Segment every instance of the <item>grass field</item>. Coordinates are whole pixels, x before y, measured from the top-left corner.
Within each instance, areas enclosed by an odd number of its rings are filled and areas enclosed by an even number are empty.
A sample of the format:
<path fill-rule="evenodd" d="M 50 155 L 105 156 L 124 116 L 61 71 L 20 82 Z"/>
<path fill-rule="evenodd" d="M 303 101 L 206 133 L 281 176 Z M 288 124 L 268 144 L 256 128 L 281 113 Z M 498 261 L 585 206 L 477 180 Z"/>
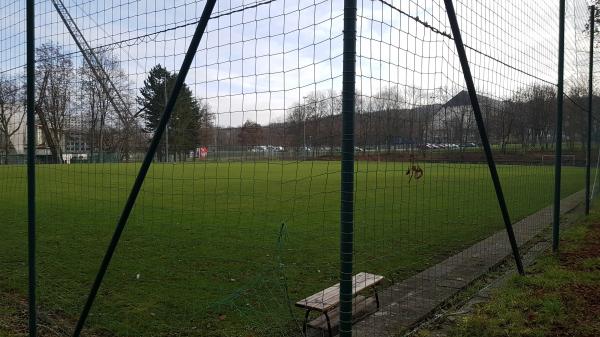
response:
<path fill-rule="evenodd" d="M 339 162 L 274 162 L 207 162 L 153 165 L 96 302 L 88 324 L 122 335 L 165 335 L 240 336 L 280 335 L 299 328 L 292 318 L 300 318 L 303 312 L 291 306 L 294 302 L 337 282 L 339 253 Z M 405 277 L 503 228 L 487 167 L 480 164 L 421 164 L 425 171 L 423 178 L 413 181 L 404 173 L 409 164 L 398 162 L 360 162 L 356 168 L 355 270 L 379 273 L 391 279 Z M 53 313 L 75 318 L 80 311 L 138 168 L 140 164 L 74 164 L 70 165 L 39 165 L 37 177 L 39 298 L 42 305 Z M 24 166 L 0 166 L 0 289 L 11 289 L 26 294 L 26 174 Z M 553 187 L 553 167 L 501 165 L 499 169 L 513 222 L 551 203 Z M 584 168 L 564 167 L 563 172 L 563 196 L 583 188 Z"/>

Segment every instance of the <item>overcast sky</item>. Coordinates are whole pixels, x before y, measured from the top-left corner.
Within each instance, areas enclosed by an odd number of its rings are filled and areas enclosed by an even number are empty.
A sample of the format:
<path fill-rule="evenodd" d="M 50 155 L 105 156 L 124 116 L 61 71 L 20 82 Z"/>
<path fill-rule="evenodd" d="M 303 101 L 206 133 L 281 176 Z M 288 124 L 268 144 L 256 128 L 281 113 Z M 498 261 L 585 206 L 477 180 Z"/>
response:
<path fill-rule="evenodd" d="M 186 82 L 199 97 L 208 100 L 220 126 L 236 126 L 249 119 L 263 124 L 284 119 L 287 109 L 314 90 L 341 92 L 343 5 L 342 0 L 252 0 L 219 0 Z M 395 0 L 377 1 L 359 0 L 357 89 L 368 98 L 387 86 L 401 90 L 417 88 L 424 96 L 431 95 L 436 88 L 446 88 L 448 97 L 462 89 L 464 82 L 453 42 L 443 32 L 450 32 L 443 1 Z M 507 98 L 520 88 L 535 83 L 557 83 L 558 1 L 536 0 L 481 1 L 454 1 L 459 22 L 468 53 L 479 93 L 498 98 Z M 178 70 L 206 1 L 63 0 L 92 48 L 108 45 L 120 60 L 133 89 L 137 92 L 151 67 L 159 63 L 174 71 Z M 588 15 L 586 1 L 567 1 L 565 75 L 567 88 L 587 81 L 588 40 L 584 28 Z M 6 74 L 22 73 L 25 58 L 24 1 L 10 0 L 0 8 L 0 73 Z M 75 65 L 81 65 L 83 59 L 49 0 L 39 0 L 36 7 L 37 45 L 50 41 L 63 45 L 65 52 L 72 54 Z M 429 97 L 439 101 L 447 97 Z"/>

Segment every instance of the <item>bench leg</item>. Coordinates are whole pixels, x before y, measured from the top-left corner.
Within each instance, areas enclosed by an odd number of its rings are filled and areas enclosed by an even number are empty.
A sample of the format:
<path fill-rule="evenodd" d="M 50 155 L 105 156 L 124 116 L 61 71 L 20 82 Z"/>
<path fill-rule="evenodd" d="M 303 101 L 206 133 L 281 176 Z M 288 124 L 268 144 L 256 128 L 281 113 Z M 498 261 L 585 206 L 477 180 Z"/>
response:
<path fill-rule="evenodd" d="M 373 287 L 374 291 L 374 293 L 376 301 L 377 310 L 381 309 L 380 308 L 380 303 L 378 294 L 377 287 Z"/>
<path fill-rule="evenodd" d="M 330 319 L 328 315 L 327 311 L 325 311 L 324 314 L 326 318 L 328 329 L 329 337 L 333 337 L 332 332 L 331 326 Z"/>
<path fill-rule="evenodd" d="M 306 336 L 307 326 L 309 315 L 311 310 L 309 309 L 306 310 L 304 321 L 303 324 L 303 335 Z"/>

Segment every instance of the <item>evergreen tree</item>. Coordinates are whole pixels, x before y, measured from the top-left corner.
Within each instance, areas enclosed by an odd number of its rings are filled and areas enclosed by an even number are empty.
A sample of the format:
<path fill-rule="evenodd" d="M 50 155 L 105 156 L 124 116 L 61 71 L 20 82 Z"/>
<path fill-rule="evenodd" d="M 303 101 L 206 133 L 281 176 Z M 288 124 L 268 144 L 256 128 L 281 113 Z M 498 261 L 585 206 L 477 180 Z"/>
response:
<path fill-rule="evenodd" d="M 207 106 L 194 96 L 189 87 L 185 83 L 177 99 L 168 127 L 168 152 L 184 158 L 189 151 L 194 149 L 199 145 L 200 129 L 210 127 L 211 123 Z M 153 132 L 157 126 L 175 82 L 177 74 L 170 72 L 159 64 L 151 69 L 138 98 L 138 102 L 144 109 L 145 128 L 147 132 Z M 158 156 L 160 161 L 165 158 L 166 150 L 166 134 L 161 141 Z"/>

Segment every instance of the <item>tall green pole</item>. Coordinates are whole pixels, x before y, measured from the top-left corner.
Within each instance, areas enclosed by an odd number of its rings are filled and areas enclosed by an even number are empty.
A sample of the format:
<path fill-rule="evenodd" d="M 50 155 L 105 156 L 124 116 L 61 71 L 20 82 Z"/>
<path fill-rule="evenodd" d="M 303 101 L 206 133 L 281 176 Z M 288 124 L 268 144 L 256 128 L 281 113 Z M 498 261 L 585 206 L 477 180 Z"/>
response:
<path fill-rule="evenodd" d="M 35 136 L 36 134 L 35 125 L 35 47 L 34 0 L 27 0 L 26 9 L 26 38 L 27 42 L 26 51 L 26 64 L 27 81 L 26 85 L 27 95 L 26 105 L 27 113 L 27 175 L 28 181 L 27 185 L 28 195 L 28 288 L 28 294 L 29 336 L 33 337 L 37 336 L 36 315 L 36 263 L 35 259 L 36 247 L 35 176 L 35 157 L 36 145 Z"/>
<path fill-rule="evenodd" d="M 356 66 L 356 34 L 357 0 L 345 0 L 344 5 L 343 57 L 342 98 L 342 150 L 341 173 L 341 203 L 340 226 L 340 320 L 339 332 L 340 337 L 352 337 L 352 286 L 353 260 L 354 182 L 354 126 Z"/>
<path fill-rule="evenodd" d="M 586 183 L 585 198 L 585 214 L 588 215 L 590 208 L 590 176 L 591 162 L 592 116 L 593 87 L 593 53 L 595 21 L 595 7 L 593 4 L 590 8 L 590 35 L 589 58 L 588 95 L 588 114 L 587 137 L 586 169 L 586 178 L 585 185 Z"/>
<path fill-rule="evenodd" d="M 564 76 L 564 40 L 565 18 L 565 0 L 560 0 L 559 15 L 559 43 L 558 66 L 558 82 L 556 128 L 555 163 L 555 175 L 553 219 L 553 251 L 558 253 L 559 245 L 560 215 L 561 181 L 562 149 L 562 126 L 563 122 Z"/>

